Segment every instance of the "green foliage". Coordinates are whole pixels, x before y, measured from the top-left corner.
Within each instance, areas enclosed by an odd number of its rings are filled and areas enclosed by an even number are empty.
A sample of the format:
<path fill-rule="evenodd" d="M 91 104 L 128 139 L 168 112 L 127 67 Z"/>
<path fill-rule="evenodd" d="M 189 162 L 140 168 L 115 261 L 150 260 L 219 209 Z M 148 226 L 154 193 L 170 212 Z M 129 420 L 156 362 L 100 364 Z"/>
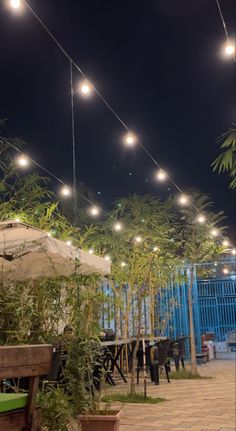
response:
<path fill-rule="evenodd" d="M 68 426 L 69 424 L 74 431 L 78 430 L 78 426 L 73 418 L 73 411 L 70 396 L 64 392 L 64 388 L 49 386 L 46 390 L 40 391 L 38 397 L 38 402 L 42 409 L 43 430 L 48 431 L 68 431 Z"/>
<path fill-rule="evenodd" d="M 141 393 L 135 393 L 135 395 L 126 394 L 120 393 L 112 393 L 102 397 L 102 401 L 105 402 L 113 402 L 132 403 L 157 404 L 161 403 L 162 402 L 166 400 L 163 398 L 156 398 L 149 396 L 145 398 L 143 394 Z"/>
<path fill-rule="evenodd" d="M 236 131 L 235 127 L 234 127 L 221 135 L 218 140 L 220 142 L 224 141 L 221 145 L 221 149 L 223 149 L 223 151 L 216 159 L 212 164 L 213 168 L 213 171 L 217 171 L 217 173 L 228 172 L 232 180 L 230 184 L 230 188 L 236 189 Z"/>
<path fill-rule="evenodd" d="M 170 373 L 170 379 L 199 379 L 206 378 L 205 376 L 201 376 L 198 372 L 193 372 L 190 370 L 182 370 L 182 369 L 178 371 L 174 371 Z"/>

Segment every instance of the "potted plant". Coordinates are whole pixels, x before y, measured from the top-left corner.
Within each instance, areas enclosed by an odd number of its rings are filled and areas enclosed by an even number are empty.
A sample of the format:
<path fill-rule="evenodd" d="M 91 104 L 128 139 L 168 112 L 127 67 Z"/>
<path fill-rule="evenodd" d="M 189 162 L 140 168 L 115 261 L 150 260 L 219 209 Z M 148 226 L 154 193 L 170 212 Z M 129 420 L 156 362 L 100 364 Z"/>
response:
<path fill-rule="evenodd" d="M 108 404 L 102 407 L 101 402 L 102 392 L 105 384 L 107 371 L 103 367 L 103 356 L 100 342 L 94 339 L 83 337 L 76 337 L 70 345 L 65 375 L 67 380 L 67 387 L 70 394 L 74 408 L 74 413 L 77 417 L 83 431 L 119 431 L 119 426 L 120 418 L 122 414 L 122 409 L 118 410 L 111 410 Z"/>

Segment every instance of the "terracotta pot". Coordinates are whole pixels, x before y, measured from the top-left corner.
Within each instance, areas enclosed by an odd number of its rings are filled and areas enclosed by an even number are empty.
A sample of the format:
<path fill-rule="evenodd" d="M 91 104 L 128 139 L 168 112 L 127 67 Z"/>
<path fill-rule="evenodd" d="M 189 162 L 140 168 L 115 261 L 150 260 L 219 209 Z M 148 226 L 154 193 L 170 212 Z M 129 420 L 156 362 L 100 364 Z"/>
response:
<path fill-rule="evenodd" d="M 78 418 L 81 425 L 82 431 L 118 431 L 119 429 L 120 417 L 122 416 L 123 410 L 118 410 L 120 411 L 111 411 L 109 415 L 79 415 Z"/>

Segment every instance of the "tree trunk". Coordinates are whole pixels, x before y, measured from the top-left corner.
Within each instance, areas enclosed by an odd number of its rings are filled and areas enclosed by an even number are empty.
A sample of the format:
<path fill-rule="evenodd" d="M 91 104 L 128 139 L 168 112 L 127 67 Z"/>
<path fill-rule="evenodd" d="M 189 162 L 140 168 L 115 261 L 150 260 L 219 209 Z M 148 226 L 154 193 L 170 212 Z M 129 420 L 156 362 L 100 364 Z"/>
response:
<path fill-rule="evenodd" d="M 132 368 L 131 372 L 130 391 L 130 395 L 133 396 L 134 396 L 136 392 L 135 390 L 136 384 L 135 386 L 136 375 L 135 370 L 136 372 L 136 358 L 139 345 L 140 341 L 141 333 L 141 315 L 142 301 L 140 297 L 140 293 L 138 293 L 138 313 L 137 320 L 138 324 L 137 331 L 137 336 L 135 345 L 132 356 Z"/>
<path fill-rule="evenodd" d="M 198 372 L 197 371 L 196 357 L 195 340 L 194 325 L 193 312 L 193 306 L 192 295 L 194 279 L 194 268 L 195 267 L 191 266 L 190 271 L 190 280 L 188 292 L 188 300 L 189 318 L 190 338 L 191 361 L 191 371 L 194 373 Z"/>

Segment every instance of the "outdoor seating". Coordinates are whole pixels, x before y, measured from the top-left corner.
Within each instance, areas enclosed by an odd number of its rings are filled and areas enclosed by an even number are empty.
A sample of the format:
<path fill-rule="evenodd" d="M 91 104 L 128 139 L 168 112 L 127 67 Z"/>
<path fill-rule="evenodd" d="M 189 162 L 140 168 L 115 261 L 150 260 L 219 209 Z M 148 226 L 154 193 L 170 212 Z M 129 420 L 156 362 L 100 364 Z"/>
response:
<path fill-rule="evenodd" d="M 184 360 L 185 350 L 185 337 L 182 337 L 179 339 L 171 341 L 168 354 L 169 358 L 173 359 L 175 363 L 176 371 L 180 370 L 179 369 L 179 364 L 181 360 L 181 363 L 184 370 L 185 368 Z"/>
<path fill-rule="evenodd" d="M 152 346 L 146 346 L 145 350 L 146 360 L 146 367 L 150 369 L 150 374 L 152 382 L 154 382 L 157 386 L 159 383 L 159 371 L 161 366 L 164 367 L 168 383 L 170 383 L 169 375 L 170 367 L 168 357 L 168 353 L 170 344 L 170 340 L 163 340 Z M 143 367 L 143 352 L 141 348 L 137 351 L 137 358 L 138 362 L 137 367 L 137 384 L 139 384 L 139 375 L 140 371 Z"/>
<path fill-rule="evenodd" d="M 52 345 L 26 345 L 22 346 L 8 346 L 0 347 L 0 380 L 27 377 L 29 378 L 28 394 L 18 394 L 0 393 L 0 430 L 5 431 L 17 430 L 32 431 L 37 431 L 41 430 L 41 415 L 40 408 L 36 406 L 36 397 L 38 388 L 39 378 L 50 373 L 52 361 Z"/>

